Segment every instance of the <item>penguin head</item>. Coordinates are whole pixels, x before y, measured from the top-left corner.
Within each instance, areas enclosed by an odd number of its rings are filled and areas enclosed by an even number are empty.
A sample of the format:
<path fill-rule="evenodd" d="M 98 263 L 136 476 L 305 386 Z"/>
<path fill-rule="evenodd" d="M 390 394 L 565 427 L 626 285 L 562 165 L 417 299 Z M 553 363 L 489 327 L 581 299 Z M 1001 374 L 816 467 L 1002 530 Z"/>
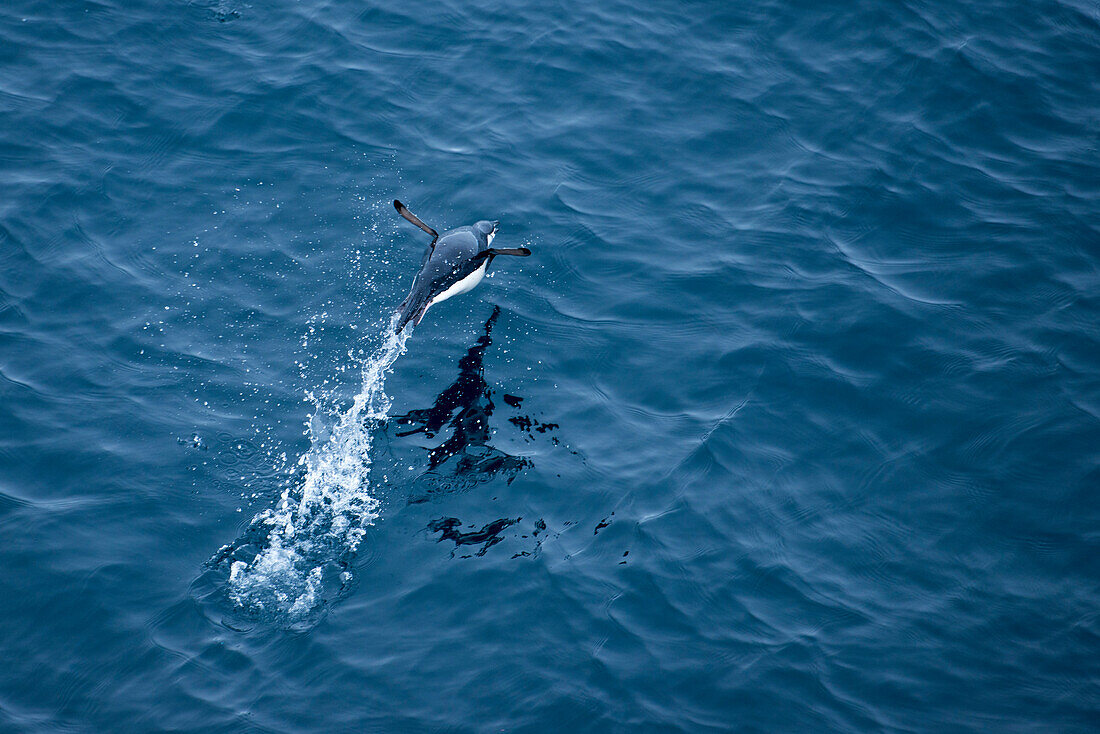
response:
<path fill-rule="evenodd" d="M 480 234 L 486 237 L 488 241 L 491 241 L 497 232 L 499 225 L 499 221 L 482 220 L 473 225 L 473 229 Z"/>

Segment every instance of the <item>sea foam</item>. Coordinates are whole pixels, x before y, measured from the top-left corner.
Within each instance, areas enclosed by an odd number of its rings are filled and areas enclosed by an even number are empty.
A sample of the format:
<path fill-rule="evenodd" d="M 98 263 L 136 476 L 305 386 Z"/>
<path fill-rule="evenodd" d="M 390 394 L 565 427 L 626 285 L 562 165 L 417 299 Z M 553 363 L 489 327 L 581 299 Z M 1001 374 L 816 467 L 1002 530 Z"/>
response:
<path fill-rule="evenodd" d="M 395 335 L 392 321 L 381 346 L 362 363 L 362 384 L 347 410 L 330 412 L 315 398 L 316 411 L 309 425 L 310 447 L 298 460 L 302 480 L 289 483 L 275 508 L 263 511 L 253 520 L 252 527 L 265 530 L 266 542 L 251 561 L 237 560 L 231 564 L 228 588 L 231 600 L 248 611 L 284 616 L 291 622 L 308 617 L 348 584 L 352 576 L 351 563 L 368 527 L 378 518 L 379 501 L 371 492 L 370 474 L 373 428 L 388 415 L 391 403 L 384 390 L 385 375 L 404 351 L 409 329 Z"/>

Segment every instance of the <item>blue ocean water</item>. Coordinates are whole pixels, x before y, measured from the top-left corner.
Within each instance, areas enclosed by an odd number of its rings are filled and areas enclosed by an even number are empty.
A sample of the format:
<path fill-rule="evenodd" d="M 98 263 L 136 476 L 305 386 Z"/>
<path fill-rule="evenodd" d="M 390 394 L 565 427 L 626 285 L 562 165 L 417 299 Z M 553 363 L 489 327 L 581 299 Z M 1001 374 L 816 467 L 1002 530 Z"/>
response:
<path fill-rule="evenodd" d="M 0 732 L 1096 731 L 1100 704 L 1100 9 L 1092 0 L 852 2 L 369 3 L 346 0 L 67 0 L 0 4 Z M 395 197 L 437 229 L 499 218 L 498 247 L 531 247 L 532 258 L 501 258 L 477 290 L 434 307 L 410 336 L 386 336 L 391 313 L 407 292 L 428 239 L 394 214 Z"/>

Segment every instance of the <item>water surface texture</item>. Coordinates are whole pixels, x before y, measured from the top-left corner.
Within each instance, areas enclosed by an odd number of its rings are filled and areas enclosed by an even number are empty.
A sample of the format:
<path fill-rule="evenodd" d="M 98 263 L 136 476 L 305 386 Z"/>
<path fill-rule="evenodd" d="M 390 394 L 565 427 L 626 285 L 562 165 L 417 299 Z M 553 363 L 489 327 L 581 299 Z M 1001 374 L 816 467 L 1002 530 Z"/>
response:
<path fill-rule="evenodd" d="M 0 732 L 1089 732 L 1100 718 L 1100 7 L 1091 0 L 1016 2 L 479 2 L 10 0 L 0 5 Z M 532 258 L 501 258 L 477 290 L 434 307 L 411 335 L 387 336 L 391 313 L 408 291 L 428 238 L 393 212 L 394 197 L 439 230 L 489 218 L 502 223 L 495 247 L 531 247 Z"/>

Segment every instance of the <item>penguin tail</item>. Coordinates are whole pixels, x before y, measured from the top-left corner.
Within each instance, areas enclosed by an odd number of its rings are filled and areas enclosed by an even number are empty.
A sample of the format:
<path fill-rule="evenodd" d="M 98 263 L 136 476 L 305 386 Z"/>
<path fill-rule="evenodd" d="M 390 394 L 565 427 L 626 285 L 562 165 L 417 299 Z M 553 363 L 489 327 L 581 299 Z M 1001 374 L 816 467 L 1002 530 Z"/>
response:
<path fill-rule="evenodd" d="M 411 292 L 408 297 L 400 304 L 397 310 L 398 316 L 395 331 L 399 335 L 411 320 L 414 326 L 419 324 L 430 305 L 430 298 L 415 298 Z"/>

